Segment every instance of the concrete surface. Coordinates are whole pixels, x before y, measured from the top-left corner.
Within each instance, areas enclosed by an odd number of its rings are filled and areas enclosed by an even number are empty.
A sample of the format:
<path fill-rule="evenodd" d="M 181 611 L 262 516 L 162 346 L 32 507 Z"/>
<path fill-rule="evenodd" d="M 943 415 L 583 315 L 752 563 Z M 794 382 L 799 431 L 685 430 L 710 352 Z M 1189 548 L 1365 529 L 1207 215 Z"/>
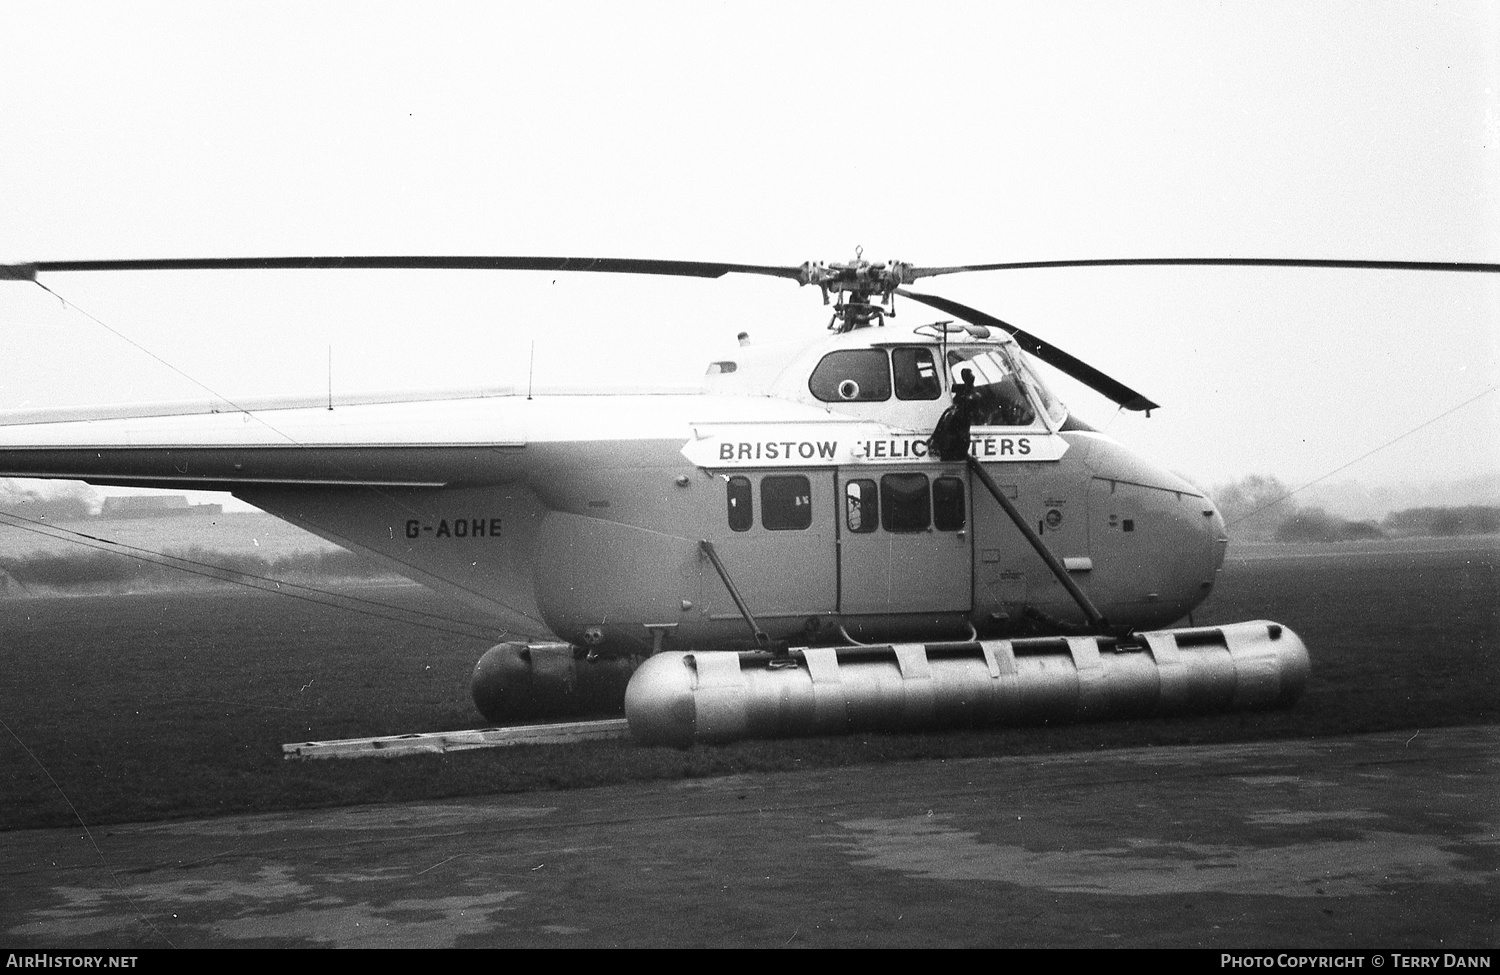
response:
<path fill-rule="evenodd" d="M 1335 739 L 912 763 L 448 801 L 80 829 L 0 832 L 0 944 L 8 948 L 360 946 L 962 946 L 1474 948 L 1500 943 L 1497 818 L 1500 777 L 1500 727 L 1470 727 Z"/>

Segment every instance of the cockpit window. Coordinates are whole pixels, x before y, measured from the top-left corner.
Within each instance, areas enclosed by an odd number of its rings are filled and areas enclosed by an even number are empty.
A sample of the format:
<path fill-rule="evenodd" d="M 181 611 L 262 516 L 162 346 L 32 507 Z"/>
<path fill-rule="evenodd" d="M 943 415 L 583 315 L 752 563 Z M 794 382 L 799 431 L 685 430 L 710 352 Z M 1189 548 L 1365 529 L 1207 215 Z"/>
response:
<path fill-rule="evenodd" d="M 809 389 L 816 398 L 825 402 L 866 402 L 888 400 L 891 395 L 890 367 L 886 351 L 882 349 L 837 350 L 823 357 L 809 379 Z"/>
<path fill-rule="evenodd" d="M 1017 357 L 1019 370 L 1027 379 L 1035 397 L 1054 426 L 1060 426 L 1066 418 L 1068 413 L 1067 409 L 1040 380 L 1025 359 Z"/>
<path fill-rule="evenodd" d="M 903 400 L 934 400 L 941 396 L 942 389 L 932 351 L 927 348 L 893 348 L 891 355 L 896 398 Z"/>
<path fill-rule="evenodd" d="M 975 423 L 982 426 L 1033 426 L 1038 420 L 1033 398 L 1033 392 L 1056 424 L 1067 414 L 1065 408 L 1049 394 L 1022 360 L 1005 348 L 951 349 L 948 354 L 948 367 L 953 384 L 960 383 L 964 369 L 972 372 L 979 406 L 979 415 Z"/>

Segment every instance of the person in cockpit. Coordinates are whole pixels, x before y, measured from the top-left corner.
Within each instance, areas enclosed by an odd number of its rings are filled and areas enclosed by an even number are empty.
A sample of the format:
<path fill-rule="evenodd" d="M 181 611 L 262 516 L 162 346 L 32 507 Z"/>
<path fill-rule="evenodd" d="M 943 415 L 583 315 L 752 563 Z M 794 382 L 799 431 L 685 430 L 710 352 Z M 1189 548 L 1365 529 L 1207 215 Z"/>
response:
<path fill-rule="evenodd" d="M 972 367 L 979 373 L 972 393 L 973 405 L 970 413 L 976 426 L 1028 426 L 1036 422 L 1036 415 L 1026 390 L 1016 372 L 1011 369 L 1000 355 L 992 352 L 970 359 L 962 357 L 962 353 L 954 352 L 949 355 L 950 371 L 964 367 Z"/>
<path fill-rule="evenodd" d="M 997 383 L 979 387 L 978 394 L 981 404 L 980 412 L 987 418 L 980 420 L 981 425 L 1026 426 L 1035 422 L 1035 412 L 1013 373 Z"/>

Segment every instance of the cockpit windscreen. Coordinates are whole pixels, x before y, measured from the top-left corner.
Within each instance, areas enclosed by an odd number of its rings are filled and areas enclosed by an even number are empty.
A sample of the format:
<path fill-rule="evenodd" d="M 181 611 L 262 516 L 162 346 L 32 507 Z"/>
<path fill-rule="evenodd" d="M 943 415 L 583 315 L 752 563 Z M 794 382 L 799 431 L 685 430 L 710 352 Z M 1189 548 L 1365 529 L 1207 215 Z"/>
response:
<path fill-rule="evenodd" d="M 966 369 L 972 373 L 976 391 L 978 407 L 977 426 L 1033 426 L 1038 424 L 1038 407 L 1046 411 L 1049 420 L 1055 425 L 1061 423 L 1066 416 L 1066 409 L 1040 382 L 1022 358 L 1003 347 L 956 348 L 948 350 L 948 367 L 952 383 L 959 384 Z"/>

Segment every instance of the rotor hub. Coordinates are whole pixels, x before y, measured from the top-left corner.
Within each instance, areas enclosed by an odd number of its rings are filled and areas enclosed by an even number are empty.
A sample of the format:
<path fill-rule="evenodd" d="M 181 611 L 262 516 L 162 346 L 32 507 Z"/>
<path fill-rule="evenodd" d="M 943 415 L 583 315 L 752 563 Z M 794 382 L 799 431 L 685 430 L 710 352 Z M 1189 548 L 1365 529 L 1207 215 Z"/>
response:
<path fill-rule="evenodd" d="M 860 328 L 883 324 L 885 315 L 894 316 L 893 297 L 898 288 L 916 280 L 911 264 L 895 261 L 880 264 L 863 260 L 862 249 L 857 249 L 855 260 L 845 263 L 805 262 L 799 269 L 799 284 L 819 286 L 825 305 L 829 304 L 831 294 L 837 296 L 830 328 L 840 333 Z"/>

